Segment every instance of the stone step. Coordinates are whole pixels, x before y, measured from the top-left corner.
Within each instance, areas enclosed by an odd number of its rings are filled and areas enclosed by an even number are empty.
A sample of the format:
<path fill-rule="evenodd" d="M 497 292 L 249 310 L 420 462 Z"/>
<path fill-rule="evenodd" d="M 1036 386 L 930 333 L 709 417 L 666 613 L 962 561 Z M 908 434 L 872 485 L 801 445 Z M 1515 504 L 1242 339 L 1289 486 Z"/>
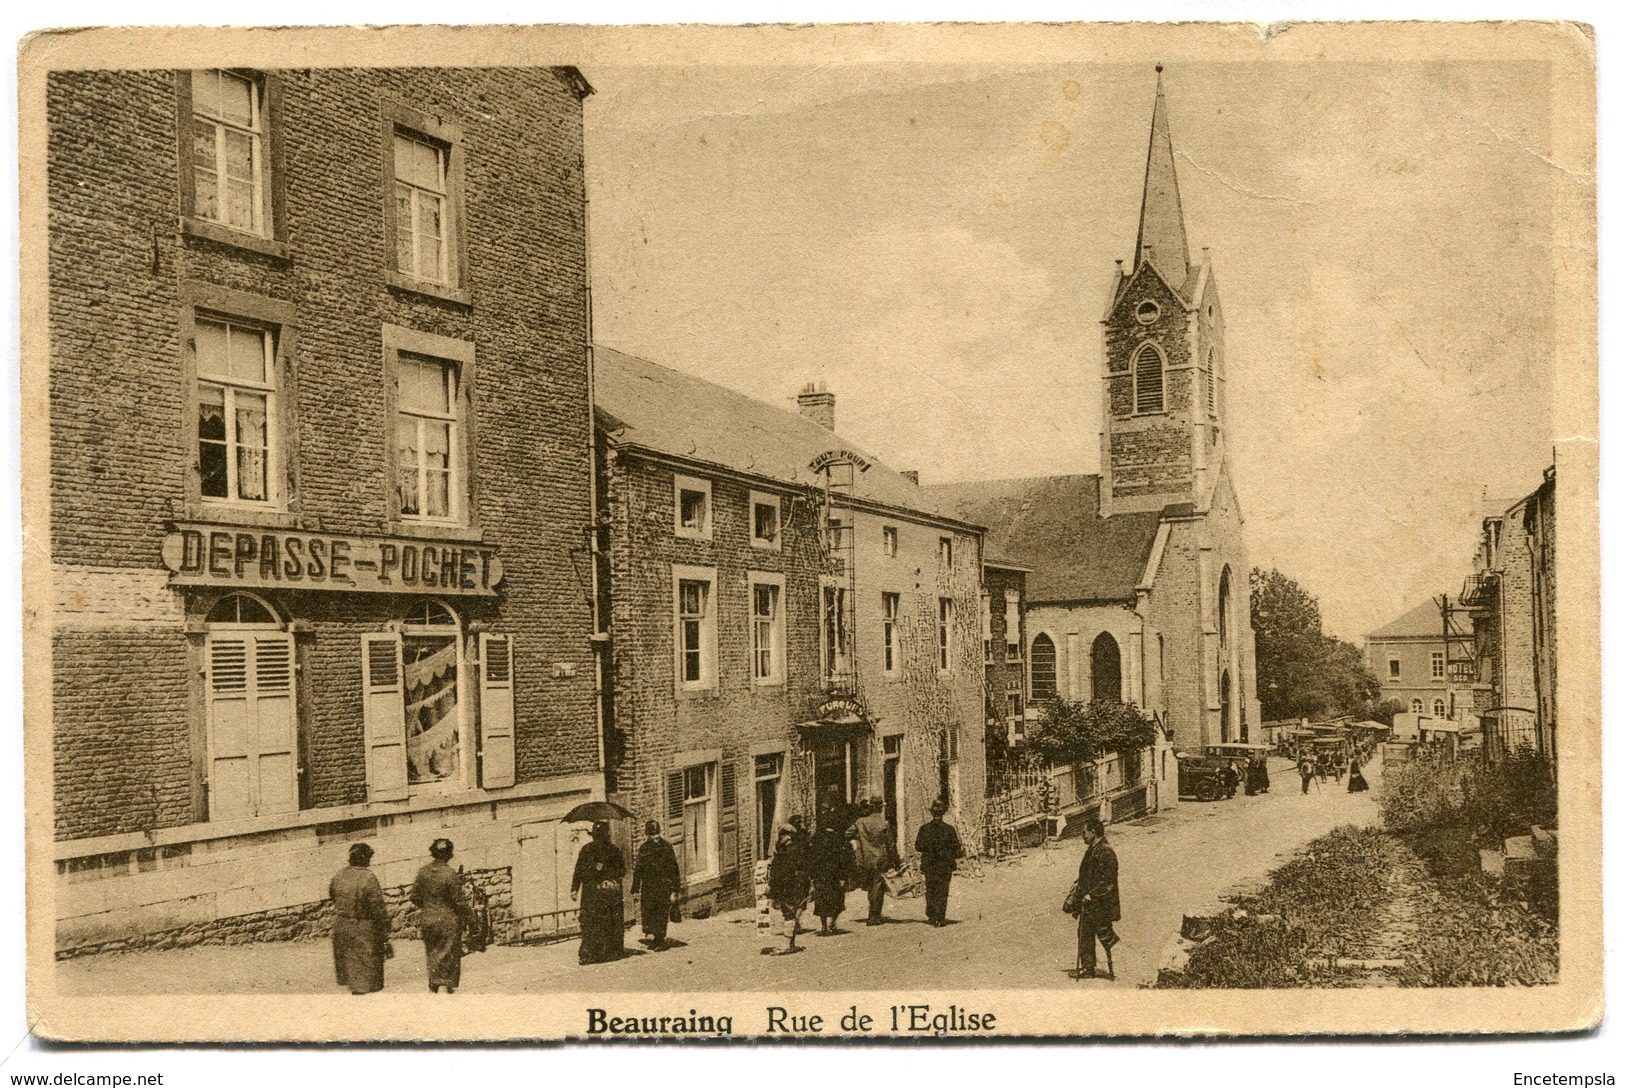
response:
<path fill-rule="evenodd" d="M 1532 836 L 1517 836 L 1505 839 L 1504 850 L 1506 857 L 1510 860 L 1531 860 L 1537 857 Z"/>
<path fill-rule="evenodd" d="M 1497 850 L 1485 848 L 1479 850 L 1482 873 L 1487 876 L 1499 880 L 1504 876 L 1505 862 L 1505 855 Z"/>
<path fill-rule="evenodd" d="M 1531 836 L 1536 854 L 1540 857 L 1551 859 L 1557 856 L 1557 835 L 1555 830 L 1535 826 L 1531 828 Z"/>

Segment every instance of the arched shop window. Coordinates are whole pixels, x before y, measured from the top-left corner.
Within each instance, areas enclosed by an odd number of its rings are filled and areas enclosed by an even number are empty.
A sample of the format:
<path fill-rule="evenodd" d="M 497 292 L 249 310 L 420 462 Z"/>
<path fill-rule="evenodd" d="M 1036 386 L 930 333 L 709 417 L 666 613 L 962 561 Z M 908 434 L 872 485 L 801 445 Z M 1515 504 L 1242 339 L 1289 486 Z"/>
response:
<path fill-rule="evenodd" d="M 271 607 L 261 599 L 238 592 L 221 598 L 207 613 L 204 640 L 204 668 L 207 729 L 207 818 L 216 821 L 294 812 L 299 808 L 294 643 Z"/>
<path fill-rule="evenodd" d="M 1033 639 L 1030 654 L 1030 696 L 1033 701 L 1052 700 L 1057 697 L 1057 680 L 1056 649 L 1053 641 L 1047 634 L 1040 634 Z"/>
<path fill-rule="evenodd" d="M 464 740 L 461 727 L 460 668 L 461 651 L 460 628 L 455 612 L 440 602 L 426 599 L 414 603 L 403 620 L 401 639 L 403 691 L 409 785 L 463 782 Z"/>

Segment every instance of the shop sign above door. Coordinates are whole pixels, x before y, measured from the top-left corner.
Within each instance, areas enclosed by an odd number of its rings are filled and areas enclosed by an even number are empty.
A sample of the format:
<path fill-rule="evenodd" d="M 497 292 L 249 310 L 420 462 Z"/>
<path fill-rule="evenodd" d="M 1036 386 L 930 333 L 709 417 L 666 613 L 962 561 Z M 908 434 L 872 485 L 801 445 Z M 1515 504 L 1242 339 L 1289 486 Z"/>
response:
<path fill-rule="evenodd" d="M 494 596 L 505 572 L 494 547 L 364 535 L 275 531 L 249 527 L 178 523 L 164 539 L 162 555 L 173 585 L 395 593 L 430 592 L 438 594 Z"/>

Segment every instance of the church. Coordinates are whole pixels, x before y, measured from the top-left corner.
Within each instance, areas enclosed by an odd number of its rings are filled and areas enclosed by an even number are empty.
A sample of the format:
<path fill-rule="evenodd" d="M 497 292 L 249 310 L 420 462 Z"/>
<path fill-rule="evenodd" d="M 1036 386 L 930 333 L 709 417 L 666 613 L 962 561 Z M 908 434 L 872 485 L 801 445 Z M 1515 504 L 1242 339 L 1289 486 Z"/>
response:
<path fill-rule="evenodd" d="M 1249 565 L 1227 450 L 1225 321 L 1209 252 L 1192 262 L 1179 195 L 1172 140 L 1159 65 L 1137 238 L 1130 267 L 1119 261 L 1104 302 L 1100 472 L 945 484 L 925 489 L 944 511 L 987 528 L 987 557 L 1026 569 L 1025 639 L 1030 700 L 1125 701 L 1156 715 L 1169 742 L 1181 750 L 1257 738 L 1260 721 L 1249 605 Z"/>

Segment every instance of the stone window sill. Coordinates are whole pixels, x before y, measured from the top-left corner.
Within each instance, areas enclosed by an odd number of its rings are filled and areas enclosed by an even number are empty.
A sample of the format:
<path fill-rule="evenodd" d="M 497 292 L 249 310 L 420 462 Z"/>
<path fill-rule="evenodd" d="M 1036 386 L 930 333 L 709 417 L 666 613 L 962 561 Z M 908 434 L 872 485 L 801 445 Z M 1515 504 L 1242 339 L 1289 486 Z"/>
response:
<path fill-rule="evenodd" d="M 472 303 L 471 293 L 467 288 L 434 283 L 406 275 L 392 269 L 385 269 L 385 280 L 390 288 L 400 291 L 424 296 L 469 307 Z"/>
<path fill-rule="evenodd" d="M 249 233 L 215 222 L 188 216 L 181 219 L 181 228 L 183 235 L 225 245 L 281 260 L 288 260 L 287 244 L 273 238 L 267 238 Z"/>

